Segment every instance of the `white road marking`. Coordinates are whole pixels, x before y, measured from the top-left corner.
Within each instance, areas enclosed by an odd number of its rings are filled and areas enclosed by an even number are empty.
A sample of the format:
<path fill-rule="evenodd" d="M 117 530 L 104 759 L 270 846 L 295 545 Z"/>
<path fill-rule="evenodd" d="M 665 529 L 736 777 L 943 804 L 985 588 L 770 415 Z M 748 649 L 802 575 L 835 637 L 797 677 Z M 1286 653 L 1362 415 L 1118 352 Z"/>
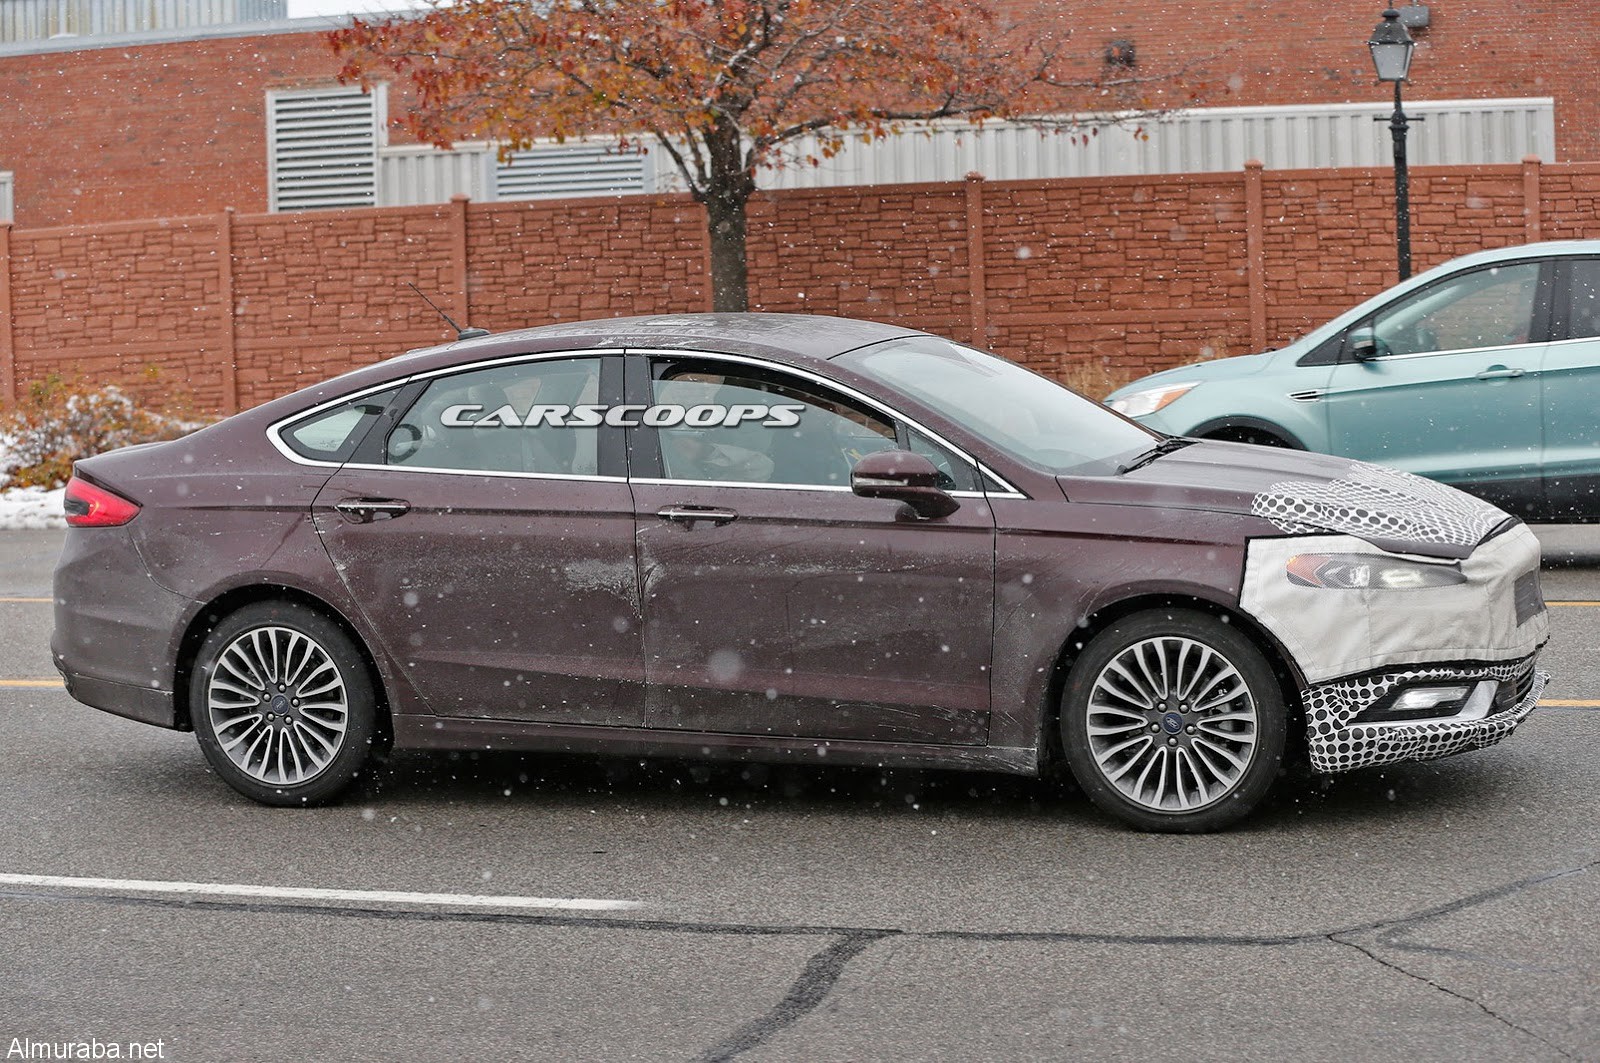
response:
<path fill-rule="evenodd" d="M 560 898 L 297 887 L 280 887 L 263 885 L 117 879 L 0 873 L 0 887 L 10 886 L 74 890 L 89 893 L 134 896 L 148 894 L 180 895 L 199 899 L 232 898 L 337 902 L 344 905 L 397 904 L 443 908 L 482 908 L 599 911 L 624 911 L 644 907 L 639 901 L 584 898 Z"/>

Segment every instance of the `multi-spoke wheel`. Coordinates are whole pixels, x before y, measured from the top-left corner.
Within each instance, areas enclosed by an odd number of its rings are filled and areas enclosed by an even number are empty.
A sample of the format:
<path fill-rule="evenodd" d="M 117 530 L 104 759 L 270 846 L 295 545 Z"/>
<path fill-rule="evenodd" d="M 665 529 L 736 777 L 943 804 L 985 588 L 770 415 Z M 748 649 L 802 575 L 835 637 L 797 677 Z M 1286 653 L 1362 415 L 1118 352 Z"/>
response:
<path fill-rule="evenodd" d="M 1063 700 L 1061 718 L 1065 751 L 1077 781 L 1097 804 L 1135 826 L 1153 830 L 1190 831 L 1216 830 L 1244 815 L 1262 799 L 1276 778 L 1283 755 L 1286 726 L 1282 695 L 1268 663 L 1257 648 L 1237 630 L 1208 615 L 1175 608 L 1138 614 L 1116 623 L 1094 639 L 1072 667 Z"/>
<path fill-rule="evenodd" d="M 250 605 L 225 618 L 207 637 L 197 656 L 189 691 L 190 716 L 205 756 L 226 782 L 247 796 L 269 804 L 296 805 L 319 803 L 333 797 L 354 778 L 368 758 L 374 723 L 374 690 L 364 662 L 347 635 L 325 617 L 305 607 L 291 603 L 271 602 Z"/>

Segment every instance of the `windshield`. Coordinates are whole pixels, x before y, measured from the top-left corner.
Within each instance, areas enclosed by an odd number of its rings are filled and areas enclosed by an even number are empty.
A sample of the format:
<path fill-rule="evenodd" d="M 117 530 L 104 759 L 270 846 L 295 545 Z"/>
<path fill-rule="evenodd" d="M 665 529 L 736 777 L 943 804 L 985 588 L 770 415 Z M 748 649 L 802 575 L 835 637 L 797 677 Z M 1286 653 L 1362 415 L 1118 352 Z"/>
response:
<path fill-rule="evenodd" d="M 1025 463 L 1061 475 L 1112 475 L 1122 463 L 1149 450 L 1160 437 L 1050 380 L 1003 358 L 932 336 L 916 336 L 886 341 L 845 353 L 834 359 L 840 364 L 910 396 Z"/>

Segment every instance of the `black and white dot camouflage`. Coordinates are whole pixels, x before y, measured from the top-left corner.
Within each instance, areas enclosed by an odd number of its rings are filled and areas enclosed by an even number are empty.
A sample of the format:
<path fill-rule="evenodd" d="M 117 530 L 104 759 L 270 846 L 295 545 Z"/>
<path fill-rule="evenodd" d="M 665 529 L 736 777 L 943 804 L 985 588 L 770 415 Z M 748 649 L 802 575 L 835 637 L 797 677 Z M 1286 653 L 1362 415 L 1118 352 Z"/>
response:
<path fill-rule="evenodd" d="M 1303 692 L 1310 757 L 1314 770 L 1331 773 L 1402 761 L 1433 759 L 1495 744 L 1516 728 L 1534 708 L 1549 676 L 1535 670 L 1532 658 L 1517 662 L 1471 667 L 1446 667 L 1390 671 L 1318 685 Z M 1418 682 L 1468 682 L 1487 679 L 1509 684 L 1521 694 L 1517 702 L 1479 720 L 1402 723 L 1351 724 L 1352 719 L 1402 684 Z"/>
<path fill-rule="evenodd" d="M 1508 515 L 1480 500 L 1442 484 L 1404 472 L 1366 463 L 1354 463 L 1344 476 L 1325 483 L 1279 481 L 1253 497 L 1252 512 L 1291 534 L 1335 532 L 1402 542 L 1439 543 L 1468 547 L 1477 544 Z"/>

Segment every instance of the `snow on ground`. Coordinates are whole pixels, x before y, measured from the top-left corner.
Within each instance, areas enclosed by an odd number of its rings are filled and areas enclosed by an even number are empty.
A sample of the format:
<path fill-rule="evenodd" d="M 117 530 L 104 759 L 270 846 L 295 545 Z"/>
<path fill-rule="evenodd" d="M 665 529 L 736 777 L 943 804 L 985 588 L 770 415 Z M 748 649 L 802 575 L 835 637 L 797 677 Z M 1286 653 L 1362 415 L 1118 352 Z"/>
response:
<path fill-rule="evenodd" d="M 63 501 L 64 489 L 47 490 L 37 487 L 0 490 L 0 530 L 64 528 Z"/>

